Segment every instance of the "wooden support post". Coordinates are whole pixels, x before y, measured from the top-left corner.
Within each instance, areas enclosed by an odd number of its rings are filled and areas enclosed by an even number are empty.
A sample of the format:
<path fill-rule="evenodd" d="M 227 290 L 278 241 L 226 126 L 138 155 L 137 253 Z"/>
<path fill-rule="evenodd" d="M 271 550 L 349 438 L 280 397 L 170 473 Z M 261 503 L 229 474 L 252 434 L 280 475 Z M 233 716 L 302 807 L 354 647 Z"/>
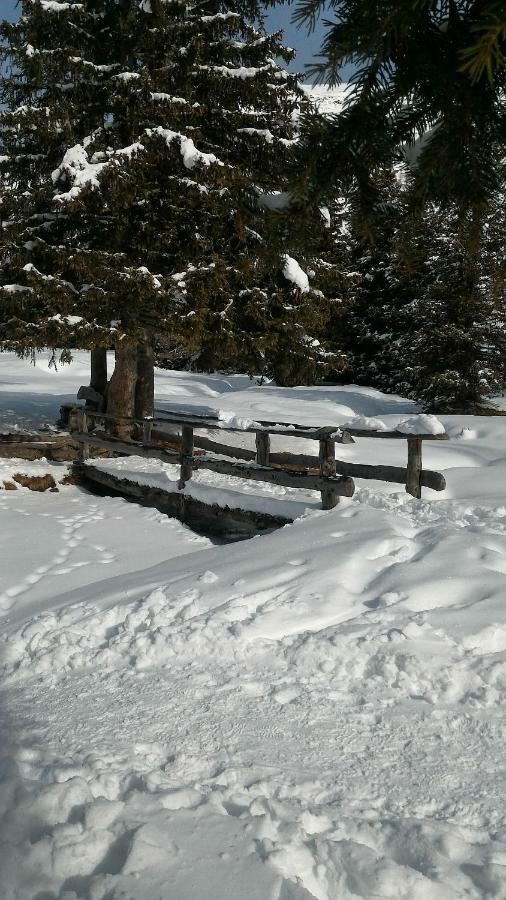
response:
<path fill-rule="evenodd" d="M 416 498 L 421 499 L 421 493 L 422 457 L 422 440 L 416 437 L 408 438 L 408 457 L 406 487 L 406 491 Z"/>
<path fill-rule="evenodd" d="M 256 433 L 256 463 L 262 466 L 269 466 L 270 448 L 270 437 L 269 433 L 263 431 Z"/>
<path fill-rule="evenodd" d="M 186 482 L 190 480 L 192 476 L 193 464 L 193 455 L 194 445 L 193 426 L 182 425 L 181 454 L 180 456 L 181 464 L 180 478 L 178 486 L 180 490 L 184 488 Z"/>
<path fill-rule="evenodd" d="M 78 434 L 88 435 L 88 419 L 85 407 L 78 409 L 76 414 Z M 78 447 L 78 462 L 84 463 L 89 458 L 90 452 L 88 444 L 79 442 Z"/>
<path fill-rule="evenodd" d="M 143 446 L 147 446 L 151 443 L 153 426 L 153 421 L 144 421 L 142 428 L 142 442 Z"/>
<path fill-rule="evenodd" d="M 319 443 L 319 454 L 320 472 L 322 476 L 335 476 L 336 472 L 335 449 L 335 440 L 331 439 L 322 439 Z M 339 496 L 336 492 L 333 485 L 329 485 L 321 490 L 322 509 L 328 510 L 337 506 L 339 502 Z"/>

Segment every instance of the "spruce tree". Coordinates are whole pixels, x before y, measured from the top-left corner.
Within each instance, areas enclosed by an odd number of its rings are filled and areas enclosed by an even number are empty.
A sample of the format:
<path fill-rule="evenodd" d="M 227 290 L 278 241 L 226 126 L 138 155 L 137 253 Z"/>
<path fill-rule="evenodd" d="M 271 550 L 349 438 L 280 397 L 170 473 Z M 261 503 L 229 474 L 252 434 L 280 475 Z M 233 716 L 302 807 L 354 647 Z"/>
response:
<path fill-rule="evenodd" d="M 152 0 L 23 0 L 20 21 L 1 24 L 3 71 L 0 99 L 8 108 L 0 116 L 3 230 L 0 325 L 3 347 L 27 354 L 47 346 L 63 348 L 113 346 L 125 363 L 119 401 L 114 377 L 111 386 L 118 412 L 134 408 L 136 346 L 162 341 L 179 344 L 217 364 L 224 356 L 244 371 L 260 371 L 289 380 L 318 372 L 326 357 L 313 333 L 321 325 L 325 304 L 304 275 L 308 231 L 317 244 L 324 230 L 321 214 L 289 192 L 287 176 L 297 147 L 296 120 L 303 98 L 294 79 L 274 60 L 291 58 L 276 36 L 264 33 L 255 0 L 227 4 L 213 0 L 198 4 Z"/>
<path fill-rule="evenodd" d="M 385 218 L 376 241 L 368 245 L 355 231 L 347 265 L 354 278 L 349 281 L 345 329 L 349 375 L 355 380 L 409 396 L 421 401 L 426 408 L 440 411 L 473 409 L 505 386 L 505 319 L 504 292 L 505 274 L 500 222 L 496 211 L 501 208 L 502 197 L 496 197 L 489 215 L 484 222 L 484 237 L 479 255 L 471 256 L 460 226 L 458 211 L 429 204 L 422 215 L 410 216 L 406 190 L 393 182 L 390 187 L 390 199 L 384 205 Z"/>

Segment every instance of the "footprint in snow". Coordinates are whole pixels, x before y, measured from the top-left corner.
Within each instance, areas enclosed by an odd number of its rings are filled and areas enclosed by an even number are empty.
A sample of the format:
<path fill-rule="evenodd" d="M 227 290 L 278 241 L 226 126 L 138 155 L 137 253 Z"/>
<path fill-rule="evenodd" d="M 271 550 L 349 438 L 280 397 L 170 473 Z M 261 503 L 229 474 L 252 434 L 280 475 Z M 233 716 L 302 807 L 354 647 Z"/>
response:
<path fill-rule="evenodd" d="M 199 581 L 206 584 L 210 584 L 214 583 L 218 580 L 218 576 L 213 572 L 208 570 L 199 577 Z"/>
<path fill-rule="evenodd" d="M 273 698 L 279 705 L 283 706 L 288 704 L 294 701 L 300 696 L 301 692 L 298 687 L 292 686 L 288 686 L 274 691 Z"/>

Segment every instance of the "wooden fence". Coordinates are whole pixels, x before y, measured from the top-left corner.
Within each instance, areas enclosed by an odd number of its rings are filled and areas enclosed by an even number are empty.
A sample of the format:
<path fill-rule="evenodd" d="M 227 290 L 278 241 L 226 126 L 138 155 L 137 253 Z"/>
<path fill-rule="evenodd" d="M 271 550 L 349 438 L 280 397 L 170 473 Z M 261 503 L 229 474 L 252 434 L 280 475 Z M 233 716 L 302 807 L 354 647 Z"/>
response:
<path fill-rule="evenodd" d="M 342 430 L 335 426 L 312 427 L 288 423 L 256 422 L 247 427 L 224 423 L 216 418 L 179 413 L 159 412 L 151 419 L 123 418 L 89 410 L 83 407 L 74 407 L 70 418 L 72 437 L 79 444 L 81 461 L 88 459 L 90 445 L 122 454 L 153 458 L 180 466 L 179 490 L 191 479 L 194 470 L 204 469 L 231 476 L 320 492 L 323 510 L 337 506 L 340 496 L 352 497 L 354 492 L 354 477 L 405 484 L 407 492 L 419 498 L 423 486 L 439 491 L 445 489 L 445 480 L 441 473 L 422 469 L 422 444 L 424 440 L 446 440 L 448 435 L 406 435 L 399 432 L 375 432 L 350 429 Z M 407 467 L 367 465 L 336 459 L 335 444 L 352 444 L 356 438 L 393 438 L 407 441 Z M 319 456 L 271 451 L 271 435 L 306 439 L 319 442 Z M 207 435 L 195 434 L 200 430 L 230 433 L 255 433 L 256 451 L 222 443 Z M 106 425 L 111 421 L 130 424 L 139 436 L 138 440 L 118 440 L 105 431 L 93 430 L 98 422 Z M 195 449 L 208 452 L 195 455 Z M 178 449 L 163 444 L 175 444 Z"/>

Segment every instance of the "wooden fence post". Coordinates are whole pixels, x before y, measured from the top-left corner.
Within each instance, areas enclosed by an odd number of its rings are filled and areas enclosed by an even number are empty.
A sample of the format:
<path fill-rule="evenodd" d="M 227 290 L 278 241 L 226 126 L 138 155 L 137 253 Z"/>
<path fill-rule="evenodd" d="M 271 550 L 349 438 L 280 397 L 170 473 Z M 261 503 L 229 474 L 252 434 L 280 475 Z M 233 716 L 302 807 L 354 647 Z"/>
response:
<path fill-rule="evenodd" d="M 421 496 L 422 452 L 422 439 L 414 437 L 408 439 L 408 456 L 406 486 L 406 491 L 419 500 Z"/>
<path fill-rule="evenodd" d="M 258 465 L 265 466 L 269 466 L 270 446 L 270 436 L 268 432 L 260 431 L 256 433 L 255 441 L 256 443 L 256 461 Z"/>
<path fill-rule="evenodd" d="M 180 457 L 181 463 L 180 478 L 178 486 L 180 490 L 184 488 L 186 482 L 190 480 L 192 476 L 193 464 L 193 456 L 194 444 L 193 427 L 188 425 L 182 425 L 181 453 Z"/>
<path fill-rule="evenodd" d="M 143 446 L 148 446 L 151 442 L 152 433 L 153 427 L 153 422 L 148 420 L 143 422 L 142 431 L 142 442 Z"/>
<path fill-rule="evenodd" d="M 334 476 L 336 473 L 335 448 L 335 440 L 331 439 L 322 439 L 319 443 L 319 454 L 320 472 L 322 476 Z M 329 485 L 321 490 L 322 509 L 328 510 L 337 506 L 339 502 L 339 496 L 336 492 L 333 485 Z"/>
<path fill-rule="evenodd" d="M 77 428 L 78 434 L 88 434 L 88 419 L 86 411 L 84 407 L 81 407 L 77 409 L 76 417 L 77 421 Z M 78 461 L 83 463 L 89 458 L 90 452 L 88 444 L 78 442 Z"/>

